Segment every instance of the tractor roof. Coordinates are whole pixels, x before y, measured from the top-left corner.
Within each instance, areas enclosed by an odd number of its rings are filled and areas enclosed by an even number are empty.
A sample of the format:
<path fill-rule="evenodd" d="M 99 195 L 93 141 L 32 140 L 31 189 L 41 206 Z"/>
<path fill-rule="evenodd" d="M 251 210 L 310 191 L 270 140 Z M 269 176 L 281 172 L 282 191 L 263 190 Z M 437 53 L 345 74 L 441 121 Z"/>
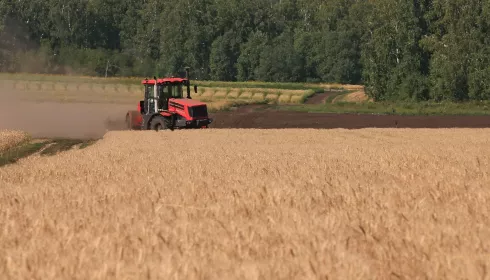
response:
<path fill-rule="evenodd" d="M 148 80 L 144 80 L 143 79 L 142 84 L 145 84 L 154 85 L 157 80 L 158 85 L 159 84 L 166 83 L 181 83 L 187 80 L 188 79 L 178 78 L 162 78 L 164 79 L 160 79 L 154 80 L 156 79 Z"/>

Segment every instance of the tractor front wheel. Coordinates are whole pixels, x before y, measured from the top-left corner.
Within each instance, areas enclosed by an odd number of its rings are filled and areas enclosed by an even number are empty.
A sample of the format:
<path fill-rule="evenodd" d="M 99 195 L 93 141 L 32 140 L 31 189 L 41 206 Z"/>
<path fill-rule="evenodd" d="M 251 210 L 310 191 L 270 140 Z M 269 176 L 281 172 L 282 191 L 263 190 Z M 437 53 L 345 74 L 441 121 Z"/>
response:
<path fill-rule="evenodd" d="M 164 117 L 160 116 L 156 116 L 151 122 L 151 129 L 156 131 L 163 130 L 167 129 L 167 125 Z"/>

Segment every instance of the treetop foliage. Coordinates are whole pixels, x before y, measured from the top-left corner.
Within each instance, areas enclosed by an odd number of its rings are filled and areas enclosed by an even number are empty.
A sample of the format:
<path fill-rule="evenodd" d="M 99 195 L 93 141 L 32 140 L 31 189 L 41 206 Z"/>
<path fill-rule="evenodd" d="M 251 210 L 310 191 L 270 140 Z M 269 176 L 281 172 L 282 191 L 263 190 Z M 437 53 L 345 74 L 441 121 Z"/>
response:
<path fill-rule="evenodd" d="M 234 81 L 325 82 L 364 84 L 368 94 L 376 100 L 448 100 L 457 101 L 490 99 L 490 2 L 478 0 L 220 0 L 188 0 L 180 1 L 158 0 L 24 0 L 18 1 L 0 0 L 0 70 L 9 72 L 68 73 L 102 76 L 163 76 L 180 74 L 185 66 L 192 67 L 193 78 L 204 80 Z"/>

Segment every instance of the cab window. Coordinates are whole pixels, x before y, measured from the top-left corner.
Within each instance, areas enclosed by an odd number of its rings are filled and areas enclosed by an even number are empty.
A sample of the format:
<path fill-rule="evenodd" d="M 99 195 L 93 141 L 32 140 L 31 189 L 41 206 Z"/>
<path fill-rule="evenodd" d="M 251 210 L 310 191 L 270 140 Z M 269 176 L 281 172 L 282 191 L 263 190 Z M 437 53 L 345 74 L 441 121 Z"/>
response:
<path fill-rule="evenodd" d="M 183 92 L 182 85 L 171 85 L 170 87 L 169 85 L 170 94 L 171 92 L 171 97 L 176 98 L 182 98 L 183 94 Z"/>

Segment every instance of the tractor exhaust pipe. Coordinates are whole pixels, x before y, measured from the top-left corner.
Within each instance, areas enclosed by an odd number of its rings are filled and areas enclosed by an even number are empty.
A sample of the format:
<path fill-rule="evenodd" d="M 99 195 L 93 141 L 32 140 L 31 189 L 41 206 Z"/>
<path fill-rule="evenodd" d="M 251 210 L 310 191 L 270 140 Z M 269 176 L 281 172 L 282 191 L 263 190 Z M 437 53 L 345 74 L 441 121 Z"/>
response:
<path fill-rule="evenodd" d="M 155 113 L 159 112 L 158 111 L 158 80 L 156 76 L 154 76 L 155 83 L 154 88 L 153 96 L 154 106 Z"/>
<path fill-rule="evenodd" d="M 190 75 L 189 73 L 190 67 L 185 67 L 186 76 L 187 82 L 186 81 L 187 85 L 187 98 L 190 99 L 191 99 L 190 92 Z"/>

